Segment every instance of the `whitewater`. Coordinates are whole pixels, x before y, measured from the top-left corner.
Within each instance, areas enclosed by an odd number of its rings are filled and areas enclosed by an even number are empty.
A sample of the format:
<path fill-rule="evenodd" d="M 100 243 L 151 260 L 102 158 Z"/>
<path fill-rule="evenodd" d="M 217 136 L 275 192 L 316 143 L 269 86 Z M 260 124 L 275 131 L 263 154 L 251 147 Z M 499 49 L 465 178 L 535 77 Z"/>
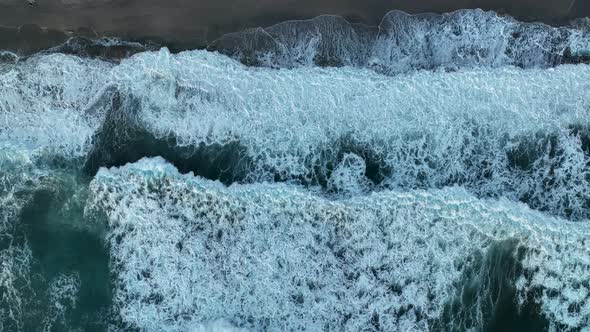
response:
<path fill-rule="evenodd" d="M 362 27 L 331 16 L 231 34 L 213 43 L 208 49 L 171 54 L 166 48 L 141 52 L 120 61 L 93 56 L 67 46 L 25 58 L 6 53 L 0 60 L 0 331 L 334 331 L 458 331 L 543 330 L 590 331 L 590 64 L 590 29 L 525 23 L 477 9 L 442 15 L 411 16 L 397 11 L 387 15 L 379 28 Z"/>

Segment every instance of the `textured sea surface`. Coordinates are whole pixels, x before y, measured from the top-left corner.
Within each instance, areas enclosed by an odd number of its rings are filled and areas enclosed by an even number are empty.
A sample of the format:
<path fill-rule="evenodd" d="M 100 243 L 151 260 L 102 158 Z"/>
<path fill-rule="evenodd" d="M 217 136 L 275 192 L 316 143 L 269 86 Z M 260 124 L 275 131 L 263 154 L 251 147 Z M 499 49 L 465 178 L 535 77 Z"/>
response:
<path fill-rule="evenodd" d="M 170 54 L 169 50 L 115 40 L 71 40 L 68 44 L 23 59 L 8 52 L 0 53 L 0 331 L 501 331 L 590 331 L 590 64 L 590 36 L 584 23 L 561 28 L 522 23 L 494 13 L 475 10 L 426 17 L 390 12 L 376 30 L 352 25 L 337 16 L 282 23 L 270 28 L 227 35 L 206 50 Z"/>

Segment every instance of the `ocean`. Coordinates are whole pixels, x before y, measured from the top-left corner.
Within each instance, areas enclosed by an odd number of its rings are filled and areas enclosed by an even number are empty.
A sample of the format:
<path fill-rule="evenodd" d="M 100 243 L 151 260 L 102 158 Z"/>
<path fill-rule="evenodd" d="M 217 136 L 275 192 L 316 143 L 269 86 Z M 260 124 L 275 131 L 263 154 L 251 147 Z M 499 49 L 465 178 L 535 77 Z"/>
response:
<path fill-rule="evenodd" d="M 67 48 L 56 48 L 24 58 L 6 51 L 0 55 L 0 331 L 590 331 L 590 26 L 584 23 L 558 28 L 538 23 L 524 23 L 492 12 L 465 10 L 443 15 L 411 15 L 391 11 L 377 28 L 352 24 L 340 17 L 326 16 L 225 35 L 205 49 L 176 53 L 112 39 L 90 42 L 70 41 Z"/>

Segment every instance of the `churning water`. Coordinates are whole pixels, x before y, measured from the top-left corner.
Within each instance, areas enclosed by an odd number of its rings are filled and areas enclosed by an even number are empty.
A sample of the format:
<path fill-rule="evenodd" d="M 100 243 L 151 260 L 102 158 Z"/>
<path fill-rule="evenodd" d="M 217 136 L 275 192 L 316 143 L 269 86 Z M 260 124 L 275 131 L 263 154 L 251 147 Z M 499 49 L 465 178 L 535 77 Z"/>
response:
<path fill-rule="evenodd" d="M 288 330 L 404 331 L 585 330 L 590 324 L 590 70 L 590 32 L 584 28 L 558 28 L 519 22 L 484 11 L 463 11 L 447 15 L 411 16 L 391 12 L 376 30 L 329 16 L 225 36 L 207 50 L 170 54 L 167 49 L 137 54 L 120 62 L 47 52 L 22 60 L 4 53 L 0 65 L 0 331 L 267 331 Z"/>

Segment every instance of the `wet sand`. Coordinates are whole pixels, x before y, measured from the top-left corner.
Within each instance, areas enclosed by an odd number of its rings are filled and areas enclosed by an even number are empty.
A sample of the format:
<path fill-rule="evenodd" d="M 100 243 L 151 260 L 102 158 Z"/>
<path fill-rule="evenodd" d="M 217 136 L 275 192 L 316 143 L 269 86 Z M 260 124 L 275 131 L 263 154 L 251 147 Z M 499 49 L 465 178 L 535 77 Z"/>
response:
<path fill-rule="evenodd" d="M 151 39 L 170 46 L 174 50 L 199 48 L 223 34 L 251 27 L 271 25 L 285 20 L 309 18 L 324 14 L 342 15 L 351 21 L 377 25 L 386 12 L 397 9 L 411 13 L 430 12 L 447 12 L 462 8 L 477 8 L 490 9 L 509 14 L 525 20 L 542 20 L 550 23 L 559 22 L 569 17 L 590 16 L 590 6 L 587 1 L 559 0 L 369 0 L 198 0 L 37 0 L 37 7 L 29 6 L 25 0 L 0 0 L 0 25 L 8 28 L 0 28 L 0 49 L 16 50 L 20 53 L 29 53 L 64 41 L 68 36 L 64 31 L 79 31 L 82 35 L 116 36 L 128 39 Z M 31 25 L 19 30 L 15 28 L 26 24 L 31 24 L 48 28 L 41 30 Z"/>

